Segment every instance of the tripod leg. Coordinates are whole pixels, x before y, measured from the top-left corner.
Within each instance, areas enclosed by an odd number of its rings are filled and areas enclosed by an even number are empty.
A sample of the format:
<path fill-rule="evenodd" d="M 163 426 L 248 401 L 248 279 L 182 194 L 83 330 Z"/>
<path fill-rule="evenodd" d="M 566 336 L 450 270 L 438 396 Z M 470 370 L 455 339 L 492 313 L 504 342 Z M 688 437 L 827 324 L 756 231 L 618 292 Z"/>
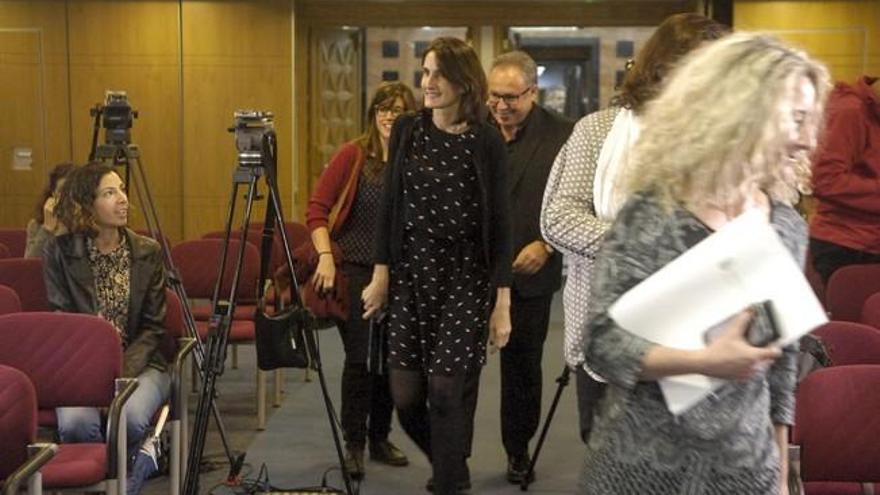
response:
<path fill-rule="evenodd" d="M 530 481 L 533 476 L 535 466 L 556 410 L 558 406 L 564 388 L 568 385 L 570 378 L 570 370 L 568 366 L 565 366 L 561 374 L 556 381 L 558 385 L 553 401 L 549 410 L 540 434 L 539 439 L 529 465 L 529 468 L 520 485 L 521 491 L 527 491 Z"/>
<path fill-rule="evenodd" d="M 168 278 L 168 284 L 180 301 L 184 319 L 184 327 L 188 335 L 196 340 L 196 346 L 194 350 L 195 359 L 194 363 L 200 374 L 204 375 L 204 363 L 205 353 L 204 344 L 198 333 L 195 321 L 187 295 L 172 257 L 170 246 L 167 238 L 162 231 L 159 219 L 152 196 L 145 170 L 141 161 L 138 147 L 132 144 L 125 146 L 121 155 L 123 163 L 126 167 L 126 177 L 133 177 L 132 181 L 139 201 L 144 212 L 145 221 L 152 237 L 160 244 L 164 264 Z M 231 466 L 242 463 L 244 458 L 241 454 L 236 458 L 229 445 L 227 433 L 214 397 L 211 397 L 211 408 L 224 449 L 225 454 Z M 197 375 L 193 373 L 193 389 L 196 388 Z M 234 195 L 232 205 L 234 209 Z"/>

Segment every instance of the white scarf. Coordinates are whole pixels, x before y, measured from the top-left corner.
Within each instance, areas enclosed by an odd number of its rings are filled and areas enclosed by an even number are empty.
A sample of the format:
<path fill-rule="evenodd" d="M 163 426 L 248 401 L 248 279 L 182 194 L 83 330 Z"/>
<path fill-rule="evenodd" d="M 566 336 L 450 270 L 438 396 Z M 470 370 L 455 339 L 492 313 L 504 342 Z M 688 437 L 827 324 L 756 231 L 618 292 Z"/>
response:
<path fill-rule="evenodd" d="M 622 108 L 618 113 L 610 130 L 604 142 L 598 158 L 593 187 L 593 201 L 597 218 L 603 221 L 612 222 L 616 215 L 627 199 L 621 188 L 621 180 L 630 167 L 630 153 L 640 134 L 640 125 L 637 117 L 632 110 Z"/>

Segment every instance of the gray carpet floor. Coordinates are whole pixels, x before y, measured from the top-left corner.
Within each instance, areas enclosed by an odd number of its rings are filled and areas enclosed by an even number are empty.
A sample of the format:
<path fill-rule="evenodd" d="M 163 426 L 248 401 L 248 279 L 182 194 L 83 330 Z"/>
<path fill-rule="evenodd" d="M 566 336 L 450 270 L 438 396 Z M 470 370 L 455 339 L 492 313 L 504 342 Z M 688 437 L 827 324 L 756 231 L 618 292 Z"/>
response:
<path fill-rule="evenodd" d="M 247 452 L 244 474 L 247 481 L 256 479 L 262 469 L 272 486 L 283 489 L 320 485 L 326 471 L 329 486 L 344 488 L 337 467 L 338 463 L 317 377 L 312 373 L 312 382 L 305 382 L 302 370 L 285 370 L 285 392 L 279 408 L 269 407 L 269 418 L 266 431 L 256 432 L 254 375 L 255 359 L 253 346 L 240 348 L 238 370 L 228 367 L 218 383 L 220 409 L 233 449 Z M 499 410 L 500 390 L 499 356 L 491 354 L 482 374 L 472 458 L 469 463 L 473 487 L 470 493 L 495 495 L 521 493 L 519 488 L 505 481 L 506 458 L 500 436 Z M 574 381 L 565 389 L 536 468 L 536 479 L 528 491 L 538 494 L 566 494 L 575 492 L 584 450 L 578 436 Z M 431 474 L 429 463 L 398 426 L 396 420 L 391 438 L 412 460 L 408 467 L 391 467 L 366 460 L 366 477 L 360 485 L 360 495 L 426 493 L 424 483 Z M 544 355 L 543 416 L 548 409 L 557 389 L 556 379 L 562 370 L 562 310 L 557 296 Z M 215 426 L 212 420 L 205 451 L 204 471 L 200 479 L 200 493 L 221 495 L 247 492 L 241 487 L 228 487 L 221 484 L 228 468 Z M 339 407 L 339 386 L 343 356 L 341 341 L 334 329 L 321 332 L 321 347 L 327 382 L 337 411 Z M 150 481 L 144 491 L 146 495 L 168 494 L 168 477 L 160 477 Z"/>

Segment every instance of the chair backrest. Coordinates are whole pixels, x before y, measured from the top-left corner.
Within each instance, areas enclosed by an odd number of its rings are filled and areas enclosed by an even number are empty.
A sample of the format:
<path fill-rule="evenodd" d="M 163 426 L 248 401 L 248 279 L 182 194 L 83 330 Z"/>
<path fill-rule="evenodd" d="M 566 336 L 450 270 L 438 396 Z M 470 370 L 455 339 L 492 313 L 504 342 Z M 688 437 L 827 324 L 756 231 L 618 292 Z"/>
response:
<path fill-rule="evenodd" d="M 0 480 L 4 480 L 18 468 L 28 460 L 27 446 L 35 442 L 37 423 L 37 404 L 36 393 L 33 385 L 25 373 L 12 367 L 0 365 Z"/>
<path fill-rule="evenodd" d="M 173 260 L 179 271 L 188 296 L 192 298 L 212 298 L 220 264 L 223 245 L 223 240 L 211 238 L 186 241 L 174 246 L 171 253 Z M 251 302 L 256 299 L 257 279 L 259 275 L 259 253 L 256 247 L 248 241 L 245 246 L 240 280 L 237 294 L 239 302 Z M 231 238 L 228 247 L 228 256 L 221 295 L 221 299 L 228 297 L 236 264 L 236 259 L 241 241 Z"/>
<path fill-rule="evenodd" d="M 21 302 L 15 290 L 5 285 L 0 285 L 0 315 L 12 313 L 21 312 Z"/>
<path fill-rule="evenodd" d="M 848 265 L 838 269 L 831 276 L 826 287 L 825 298 L 825 306 L 833 320 L 844 321 L 859 321 L 863 304 L 869 296 L 880 291 L 880 264 Z"/>
<path fill-rule="evenodd" d="M 830 321 L 811 332 L 823 342 L 830 356 L 832 366 L 871 364 L 880 365 L 880 330 L 860 323 L 848 322 Z"/>
<path fill-rule="evenodd" d="M 283 250 L 283 242 L 277 231 L 273 238 L 273 243 L 270 264 L 270 276 L 285 260 Z M 259 254 L 262 256 L 261 250 L 262 246 L 262 236 L 263 228 L 262 224 L 257 225 L 252 223 L 249 226 L 247 234 L 247 242 L 257 248 Z M 225 231 L 210 231 L 202 236 L 203 239 L 223 239 L 225 236 Z M 241 230 L 234 230 L 230 232 L 230 239 L 241 239 Z M 293 244 L 293 241 L 289 239 L 289 243 Z"/>
<path fill-rule="evenodd" d="M 824 368 L 811 373 L 801 382 L 797 394 L 795 423 L 800 431 L 799 444 L 801 448 L 801 476 L 804 481 L 880 482 L 880 442 L 876 441 L 880 433 L 880 423 L 877 419 L 877 412 L 880 408 L 880 365 L 855 365 Z"/>
<path fill-rule="evenodd" d="M 36 312 L 32 313 L 17 313 L 0 316 L 0 364 L 11 366 L 23 371 L 31 380 L 36 390 L 39 407 L 44 409 L 66 406 L 108 407 L 114 396 L 114 380 L 122 375 L 122 348 L 120 339 L 114 327 L 102 318 L 92 315 L 56 312 L 52 313 Z"/>
<path fill-rule="evenodd" d="M 1 243 L 0 244 L 0 259 L 3 259 L 12 257 L 10 250 L 5 244 Z"/>
<path fill-rule="evenodd" d="M 291 244 L 291 249 L 295 250 L 297 247 L 306 242 L 311 242 L 311 235 L 307 226 L 301 223 L 295 222 L 285 222 L 285 228 L 289 241 Z"/>
<path fill-rule="evenodd" d="M 868 325 L 880 330 L 880 292 L 877 292 L 868 298 L 863 305 L 860 321 L 864 324 Z"/>
<path fill-rule="evenodd" d="M 0 229 L 0 243 L 4 244 L 9 250 L 11 257 L 23 257 L 25 252 L 27 237 L 26 229 Z"/>
<path fill-rule="evenodd" d="M 0 284 L 5 285 L 15 290 L 20 299 L 22 310 L 26 312 L 39 311 L 49 311 L 49 307 L 43 273 L 43 266 L 42 259 L 36 258 L 10 258 L 8 259 L 0 259 Z"/>

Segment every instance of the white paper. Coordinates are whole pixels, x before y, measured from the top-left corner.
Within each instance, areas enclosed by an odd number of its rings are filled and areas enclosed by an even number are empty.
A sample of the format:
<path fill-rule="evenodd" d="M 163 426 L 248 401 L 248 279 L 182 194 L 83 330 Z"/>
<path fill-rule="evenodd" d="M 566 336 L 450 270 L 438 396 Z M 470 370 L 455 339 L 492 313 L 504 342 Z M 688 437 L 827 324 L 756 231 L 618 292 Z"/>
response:
<path fill-rule="evenodd" d="M 771 300 L 781 335 L 780 345 L 789 344 L 828 320 L 824 311 L 799 267 L 762 213 L 756 210 L 749 210 L 694 246 L 619 298 L 609 309 L 609 314 L 622 328 L 660 345 L 687 350 L 705 348 L 704 337 L 706 330 L 753 304 L 766 300 Z M 669 410 L 674 414 L 681 414 L 725 382 L 702 375 L 691 374 L 665 378 L 659 381 Z"/>

